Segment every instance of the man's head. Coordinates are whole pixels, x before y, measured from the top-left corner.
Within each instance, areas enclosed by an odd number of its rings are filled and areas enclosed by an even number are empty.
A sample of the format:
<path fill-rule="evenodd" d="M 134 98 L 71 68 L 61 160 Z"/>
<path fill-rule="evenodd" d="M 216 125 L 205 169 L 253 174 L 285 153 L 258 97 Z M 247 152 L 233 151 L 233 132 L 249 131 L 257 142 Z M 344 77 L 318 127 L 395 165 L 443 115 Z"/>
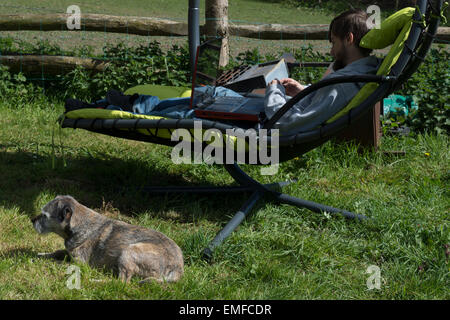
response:
<path fill-rule="evenodd" d="M 368 16 L 366 12 L 360 9 L 353 9 L 343 13 L 335 18 L 331 22 L 328 34 L 329 41 L 332 43 L 331 54 L 335 60 L 335 64 L 334 69 L 337 70 L 346 66 L 350 62 L 356 58 L 367 57 L 373 50 L 360 47 L 359 44 L 362 38 L 369 30 L 367 24 Z"/>

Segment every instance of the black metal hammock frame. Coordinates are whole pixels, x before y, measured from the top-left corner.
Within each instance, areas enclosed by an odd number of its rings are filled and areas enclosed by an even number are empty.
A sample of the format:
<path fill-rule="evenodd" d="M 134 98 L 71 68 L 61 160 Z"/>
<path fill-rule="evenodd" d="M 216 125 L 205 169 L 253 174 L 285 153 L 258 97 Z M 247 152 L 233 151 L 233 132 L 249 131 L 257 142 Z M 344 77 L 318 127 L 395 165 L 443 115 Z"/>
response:
<path fill-rule="evenodd" d="M 378 87 L 360 104 L 333 122 L 325 124 L 316 129 L 296 134 L 278 137 L 279 161 L 282 162 L 299 156 L 323 144 L 354 123 L 370 111 L 376 103 L 396 90 L 410 78 L 424 60 L 435 37 L 442 14 L 443 0 L 419 0 L 413 18 L 413 23 L 408 37 L 399 58 L 386 76 L 372 75 L 339 77 L 320 81 L 307 88 L 292 98 L 270 119 L 264 123 L 263 128 L 270 129 L 290 108 L 304 97 L 314 91 L 324 87 L 338 83 L 351 82 L 378 83 Z M 277 191 L 289 182 L 284 182 L 266 185 L 260 183 L 249 176 L 235 163 L 223 165 L 239 186 L 221 187 L 152 187 L 145 189 L 150 192 L 207 192 L 251 192 L 251 196 L 246 201 L 241 208 L 203 251 L 204 257 L 210 259 L 213 254 L 213 250 L 225 240 L 238 226 L 257 203 L 262 199 L 280 204 L 287 204 L 308 209 L 317 213 L 323 213 L 340 214 L 348 218 L 362 220 L 368 218 L 359 214 L 290 196 Z M 62 118 L 61 127 L 66 128 L 80 128 L 99 133 L 117 137 L 171 146 L 175 146 L 178 142 L 162 138 L 155 134 L 141 134 L 137 129 L 144 129 L 150 133 L 154 130 L 165 129 L 171 133 L 177 129 L 194 129 L 194 119 L 160 119 L 156 120 L 140 119 L 76 119 Z M 236 131 L 242 128 L 214 121 L 202 120 L 202 130 L 214 129 L 224 133 L 231 134 L 229 130 Z M 266 139 L 267 146 L 271 146 L 271 134 L 260 139 Z"/>

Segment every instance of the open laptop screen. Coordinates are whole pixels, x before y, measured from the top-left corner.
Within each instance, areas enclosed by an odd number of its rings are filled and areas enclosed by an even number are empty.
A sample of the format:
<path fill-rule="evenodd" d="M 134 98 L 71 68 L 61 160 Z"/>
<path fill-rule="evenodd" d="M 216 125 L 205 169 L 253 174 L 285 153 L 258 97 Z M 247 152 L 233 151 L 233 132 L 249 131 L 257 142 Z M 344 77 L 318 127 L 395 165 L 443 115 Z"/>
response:
<path fill-rule="evenodd" d="M 197 47 L 196 57 L 195 62 L 194 68 L 194 72 L 192 80 L 190 107 L 192 108 L 194 105 L 196 87 L 209 85 L 214 87 L 218 72 L 218 66 L 220 57 L 221 43 L 221 38 L 217 38 L 212 40 L 208 41 Z"/>
<path fill-rule="evenodd" d="M 199 47 L 198 52 L 196 74 L 196 86 L 210 85 L 214 87 L 218 72 L 218 66 L 220 57 L 221 43 L 221 38 L 217 38 L 206 42 Z"/>

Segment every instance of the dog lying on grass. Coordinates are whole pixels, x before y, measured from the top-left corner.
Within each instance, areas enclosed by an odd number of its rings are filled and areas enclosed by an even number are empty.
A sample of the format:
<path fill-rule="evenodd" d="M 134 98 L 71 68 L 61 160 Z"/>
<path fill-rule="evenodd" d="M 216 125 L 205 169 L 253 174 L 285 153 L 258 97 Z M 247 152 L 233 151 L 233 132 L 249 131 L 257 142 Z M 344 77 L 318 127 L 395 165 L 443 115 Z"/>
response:
<path fill-rule="evenodd" d="M 139 226 L 135 226 L 108 218 L 82 205 L 70 196 L 58 196 L 43 207 L 41 214 L 31 219 L 35 230 L 41 234 L 53 232 L 64 238 L 66 250 L 56 252 L 46 256 L 57 258 L 63 254 L 67 254 L 77 260 L 95 267 L 111 269 L 123 281 L 128 282 L 132 276 L 142 277 L 146 281 L 153 279 L 159 282 L 173 282 L 179 280 L 183 274 L 184 265 L 182 251 L 175 242 L 160 232 Z"/>

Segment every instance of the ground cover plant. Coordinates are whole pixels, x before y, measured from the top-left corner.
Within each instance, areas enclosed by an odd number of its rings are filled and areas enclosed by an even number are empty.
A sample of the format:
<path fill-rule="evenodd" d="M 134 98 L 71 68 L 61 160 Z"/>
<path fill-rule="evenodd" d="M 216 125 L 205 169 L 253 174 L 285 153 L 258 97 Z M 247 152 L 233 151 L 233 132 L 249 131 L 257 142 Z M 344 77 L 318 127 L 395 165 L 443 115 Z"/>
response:
<path fill-rule="evenodd" d="M 359 151 L 356 145 L 330 142 L 300 157 L 281 164 L 277 176 L 260 176 L 259 167 L 245 166 L 250 175 L 265 183 L 294 179 L 299 181 L 285 188 L 285 193 L 367 215 L 371 220 L 363 223 L 288 206 L 260 205 L 217 251 L 212 265 L 201 258 L 202 250 L 247 198 L 243 195 L 230 197 L 191 195 L 151 195 L 138 191 L 144 185 L 225 185 L 233 182 L 224 169 L 214 165 L 174 165 L 170 159 L 171 148 L 94 134 L 83 130 L 59 129 L 56 121 L 63 111 L 64 98 L 68 96 L 89 99 L 100 96 L 112 85 L 121 90 L 142 83 L 182 84 L 189 82 L 185 47 L 179 46 L 166 53 L 156 42 L 151 46 L 127 48 L 117 45 L 108 46 L 102 51 L 117 61 L 107 73 L 93 76 L 80 69 L 51 81 L 30 81 L 22 74 L 11 74 L 3 65 L 0 70 L 0 299 L 448 299 L 450 242 L 449 221 L 449 149 L 448 128 L 441 112 L 448 112 L 448 85 L 444 82 L 448 70 L 448 54 L 443 49 L 432 52 L 426 63 L 400 93 L 418 95 L 419 113 L 422 104 L 425 121 L 415 120 L 419 125 L 407 136 L 384 134 L 379 152 Z M 40 236 L 32 228 L 30 218 L 39 213 L 42 206 L 59 194 L 70 194 L 82 203 L 110 217 L 159 230 L 175 240 L 184 252 L 186 274 L 180 282 L 168 286 L 152 283 L 142 286 L 135 280 L 126 286 L 109 273 L 74 262 L 57 262 L 39 258 L 37 253 L 63 249 L 63 241 L 56 235 Z M 272 52 L 270 56 L 251 49 L 235 56 L 231 64 L 262 62 L 279 56 L 282 52 Z M 306 45 L 294 52 L 297 58 L 306 61 L 322 61 L 330 58 Z M 80 289 L 69 289 L 67 269 L 73 265 L 81 269 Z M 313 82 L 318 80 L 323 69 L 294 70 L 293 76 Z M 381 276 L 380 289 L 369 289 L 370 266 L 379 267 Z M 395 120 L 410 126 L 415 118 Z M 21 46 L 21 51 L 37 49 L 33 44 Z M 63 50 L 57 46 L 43 46 L 55 52 Z M 150 55 L 167 59 L 142 59 Z M 84 49 L 70 53 L 80 56 Z"/>

